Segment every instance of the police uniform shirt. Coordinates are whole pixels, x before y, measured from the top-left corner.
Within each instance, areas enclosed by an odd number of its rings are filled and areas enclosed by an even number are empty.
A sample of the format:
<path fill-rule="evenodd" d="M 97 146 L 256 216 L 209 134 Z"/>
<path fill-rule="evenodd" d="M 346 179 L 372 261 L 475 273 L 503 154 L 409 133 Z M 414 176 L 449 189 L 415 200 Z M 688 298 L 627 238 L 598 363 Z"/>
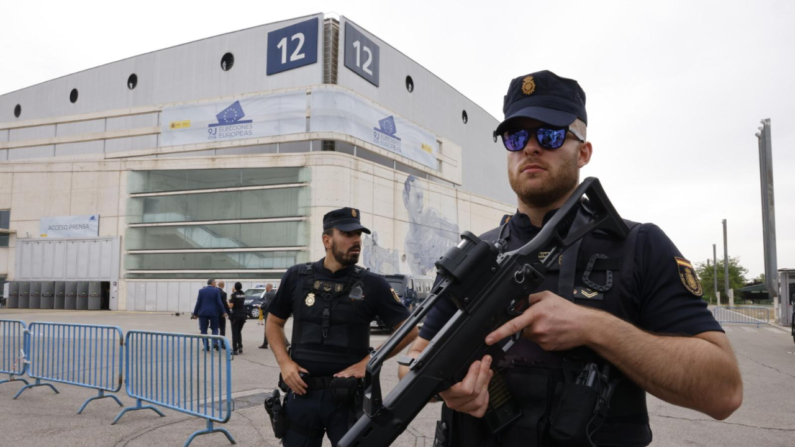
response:
<path fill-rule="evenodd" d="M 620 303 L 612 303 L 614 309 L 600 307 L 601 303 L 581 295 L 573 297 L 575 303 L 598 308 L 634 321 L 644 330 L 656 333 L 690 336 L 709 331 L 724 332 L 707 308 L 707 304 L 687 285 L 680 266 L 682 261 L 686 262 L 677 248 L 659 227 L 653 224 L 639 224 L 634 260 L 633 279 L 634 291 L 630 294 L 622 294 Z M 457 310 L 451 300 L 440 300 L 429 313 L 418 336 L 430 341 Z M 514 250 L 524 245 L 537 235 L 541 228 L 532 226 L 527 216 L 518 212 L 508 220 L 510 236 L 507 250 Z M 549 271 L 539 291 L 548 290 L 557 294 L 557 271 Z M 554 215 L 554 209 L 545 215 L 544 224 Z M 578 270 L 577 276 L 578 284 L 582 284 L 581 274 Z"/>
<path fill-rule="evenodd" d="M 235 306 L 231 309 L 232 315 L 235 319 L 245 320 L 246 316 L 245 301 L 246 297 L 244 292 L 240 291 L 234 291 L 230 297 L 230 302 Z"/>
<path fill-rule="evenodd" d="M 359 307 L 367 313 L 368 321 L 372 321 L 377 316 L 381 318 L 388 327 L 395 327 L 407 319 L 409 315 L 408 311 L 392 292 L 391 288 L 383 277 L 368 271 L 362 281 L 363 285 L 363 302 L 367 305 Z M 297 265 L 290 268 L 284 275 L 277 293 L 268 309 L 269 313 L 286 320 L 293 314 L 294 294 L 296 287 L 301 287 L 299 270 L 303 265 Z M 311 265 L 315 281 L 326 281 L 343 282 L 354 270 L 354 265 L 344 268 L 333 273 L 323 266 L 324 258 Z M 332 365 L 305 362 L 300 365 L 306 369 L 314 376 L 329 376 L 341 371 Z"/>

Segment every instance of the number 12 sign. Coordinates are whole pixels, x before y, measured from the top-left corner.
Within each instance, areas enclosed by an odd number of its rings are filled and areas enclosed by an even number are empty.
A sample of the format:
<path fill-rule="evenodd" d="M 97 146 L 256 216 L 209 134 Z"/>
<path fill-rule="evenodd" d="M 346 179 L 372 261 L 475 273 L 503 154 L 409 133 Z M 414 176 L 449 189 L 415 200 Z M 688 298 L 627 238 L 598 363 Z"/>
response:
<path fill-rule="evenodd" d="M 356 73 L 363 78 L 377 87 L 379 86 L 379 78 L 380 50 L 378 46 L 357 29 L 350 24 L 346 22 L 345 31 L 345 38 L 344 61 L 345 66 Z"/>
<path fill-rule="evenodd" d="M 318 17 L 286 27 L 268 33 L 267 54 L 267 76 L 303 66 L 316 63 L 318 55 Z"/>

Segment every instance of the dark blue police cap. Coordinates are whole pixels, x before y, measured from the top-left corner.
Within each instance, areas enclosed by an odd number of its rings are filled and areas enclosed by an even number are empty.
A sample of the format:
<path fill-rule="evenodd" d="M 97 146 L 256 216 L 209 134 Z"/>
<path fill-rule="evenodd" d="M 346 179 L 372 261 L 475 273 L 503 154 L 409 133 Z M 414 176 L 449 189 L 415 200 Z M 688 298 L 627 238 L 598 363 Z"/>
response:
<path fill-rule="evenodd" d="M 570 125 L 578 118 L 587 125 L 586 96 L 583 90 L 575 80 L 560 77 L 550 71 L 544 70 L 515 78 L 511 82 L 507 93 L 504 98 L 503 110 L 505 118 L 495 131 L 495 135 L 502 135 L 508 128 L 509 121 L 520 117 L 531 118 L 550 125 L 562 127 Z"/>
<path fill-rule="evenodd" d="M 360 230 L 368 234 L 371 233 L 369 229 L 361 225 L 360 218 L 360 213 L 358 209 L 350 208 L 346 207 L 332 211 L 324 215 L 323 224 L 324 231 L 333 228 L 337 228 L 338 230 L 347 232 Z"/>

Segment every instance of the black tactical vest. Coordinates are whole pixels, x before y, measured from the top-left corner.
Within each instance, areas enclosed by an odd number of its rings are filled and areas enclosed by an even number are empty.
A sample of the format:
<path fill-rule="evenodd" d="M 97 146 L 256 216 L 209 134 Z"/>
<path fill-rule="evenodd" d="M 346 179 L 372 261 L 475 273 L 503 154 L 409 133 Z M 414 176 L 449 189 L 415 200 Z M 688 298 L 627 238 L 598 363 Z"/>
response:
<path fill-rule="evenodd" d="M 520 339 L 497 364 L 497 369 L 503 377 L 512 396 L 522 409 L 522 417 L 494 436 L 482 421 L 466 414 L 453 411 L 443 406 L 442 419 L 450 424 L 450 446 L 475 446 L 558 447 L 548 437 L 550 418 L 562 393 L 564 384 L 588 361 L 606 362 L 589 349 L 581 348 L 563 352 L 545 352 L 537 345 L 525 339 Z M 635 248 L 639 224 L 624 220 L 631 230 L 626 240 L 620 240 L 599 231 L 590 234 L 561 255 L 558 265 L 548 272 L 539 290 L 550 290 L 578 304 L 600 309 L 631 323 L 638 324 L 638 309 L 631 305 L 638 292 L 633 276 Z M 646 406 L 645 392 L 628 379 L 622 379 L 617 368 L 613 367 L 613 377 L 618 376 L 618 383 L 604 422 L 590 439 L 598 446 L 647 446 L 652 439 Z M 515 250 L 527 242 L 510 238 L 507 223 L 482 235 L 481 239 L 493 242 L 503 241 L 504 250 Z"/>
<path fill-rule="evenodd" d="M 311 263 L 300 266 L 298 284 L 293 295 L 293 308 L 294 320 L 292 338 L 291 356 L 297 363 L 310 362 L 336 364 L 344 368 L 362 360 L 369 353 L 370 315 L 368 305 L 362 297 L 363 281 L 368 271 L 356 265 L 348 277 L 337 280 L 324 279 L 319 281 L 314 275 Z"/>

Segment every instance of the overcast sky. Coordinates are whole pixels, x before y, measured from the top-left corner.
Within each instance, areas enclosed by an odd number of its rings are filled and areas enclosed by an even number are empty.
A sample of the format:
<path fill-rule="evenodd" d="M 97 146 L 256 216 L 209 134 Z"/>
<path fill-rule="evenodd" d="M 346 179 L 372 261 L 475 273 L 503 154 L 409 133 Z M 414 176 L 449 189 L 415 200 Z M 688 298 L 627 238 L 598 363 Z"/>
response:
<path fill-rule="evenodd" d="M 3 2 L 0 6 L 0 42 L 4 51 L 0 71 L 0 94 L 128 57 L 240 29 L 319 12 L 343 14 L 431 71 L 501 120 L 502 99 L 511 78 L 546 68 L 579 81 L 588 96 L 589 138 L 594 144 L 594 156 L 582 175 L 599 177 L 621 216 L 638 221 L 655 223 L 665 230 L 687 258 L 696 263 L 712 257 L 712 243 L 717 243 L 720 258 L 723 252 L 721 219 L 728 219 L 729 255 L 740 257 L 751 279 L 764 271 L 758 152 L 755 134 L 761 118 L 772 118 L 773 149 L 779 268 L 795 268 L 795 151 L 795 1 L 672 1 L 652 2 L 556 1 L 474 2 L 450 1 L 315 1 L 153 2 L 117 1 Z"/>

